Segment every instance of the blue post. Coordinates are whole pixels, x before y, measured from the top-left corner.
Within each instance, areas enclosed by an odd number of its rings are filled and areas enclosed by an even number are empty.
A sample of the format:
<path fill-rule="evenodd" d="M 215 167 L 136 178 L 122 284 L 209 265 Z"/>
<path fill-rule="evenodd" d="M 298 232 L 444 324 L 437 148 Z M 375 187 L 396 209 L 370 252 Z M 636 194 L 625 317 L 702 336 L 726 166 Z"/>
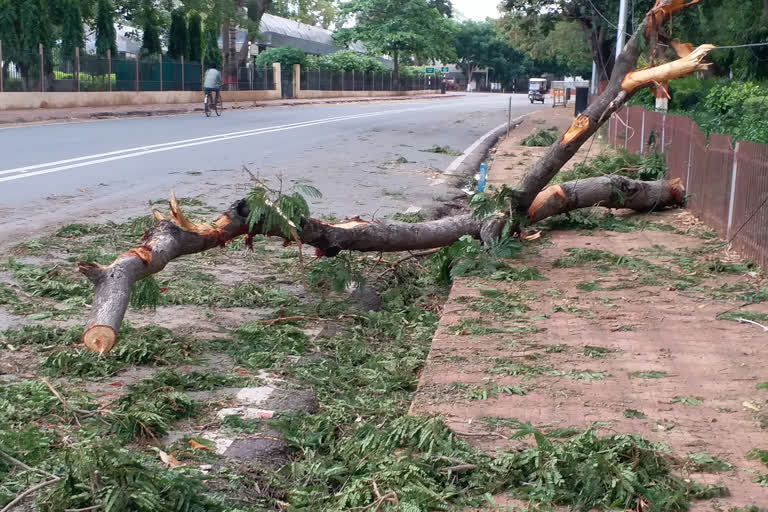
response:
<path fill-rule="evenodd" d="M 487 167 L 485 163 L 482 163 L 480 166 L 478 178 L 478 193 L 482 193 L 484 189 L 486 183 L 487 173 Z"/>

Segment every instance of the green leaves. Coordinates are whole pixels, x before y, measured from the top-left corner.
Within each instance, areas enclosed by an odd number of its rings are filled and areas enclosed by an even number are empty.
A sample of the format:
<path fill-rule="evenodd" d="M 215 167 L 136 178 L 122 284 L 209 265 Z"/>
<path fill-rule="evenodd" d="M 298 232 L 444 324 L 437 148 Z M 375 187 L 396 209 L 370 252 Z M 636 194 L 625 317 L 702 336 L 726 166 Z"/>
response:
<path fill-rule="evenodd" d="M 293 237 L 291 230 L 300 231 L 303 218 L 309 216 L 310 210 L 305 196 L 311 198 L 319 198 L 323 196 L 317 188 L 306 184 L 299 184 L 294 187 L 294 192 L 290 194 L 275 193 L 276 199 L 270 198 L 270 190 L 263 185 L 253 188 L 248 194 L 245 199 L 249 209 L 248 221 L 250 234 L 267 234 L 276 229 L 286 238 Z"/>

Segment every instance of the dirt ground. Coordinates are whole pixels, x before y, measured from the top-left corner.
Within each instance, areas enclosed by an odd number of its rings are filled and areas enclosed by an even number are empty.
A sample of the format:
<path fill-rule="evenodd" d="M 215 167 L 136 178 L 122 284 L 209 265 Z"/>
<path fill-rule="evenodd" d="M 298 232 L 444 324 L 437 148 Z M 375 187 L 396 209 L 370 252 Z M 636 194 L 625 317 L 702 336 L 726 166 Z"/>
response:
<path fill-rule="evenodd" d="M 768 333 L 761 326 L 737 321 L 737 317 L 757 318 L 768 313 L 768 304 L 753 304 L 748 294 L 765 286 L 761 269 L 747 267 L 683 209 L 644 216 L 618 211 L 640 227 L 627 232 L 544 229 L 542 238 L 526 244 L 522 257 L 509 261 L 512 266 L 524 265 L 538 270 L 543 279 L 518 282 L 464 277 L 455 282 L 432 345 L 410 414 L 440 414 L 460 437 L 489 453 L 521 446 L 503 420 L 516 419 L 542 428 L 593 427 L 601 434 L 631 433 L 668 446 L 679 463 L 679 474 L 703 483 L 725 483 L 731 496 L 695 503 L 692 511 L 719 510 L 768 503 L 768 489 L 752 481 L 767 468 L 747 458 L 749 450 L 768 448 L 768 391 L 759 384 L 767 379 L 764 362 L 768 356 Z M 543 126 L 566 127 L 572 118 L 564 111 L 542 112 L 531 117 L 497 148 L 488 184 L 514 183 L 542 149 L 519 146 L 520 139 Z M 730 469 L 706 474 L 688 458 L 692 454 L 706 454 L 728 463 Z M 506 297 L 506 308 L 493 311 L 489 297 Z M 505 496 L 497 496 L 499 506 L 524 506 Z M 505 385 L 523 388 L 523 396 L 503 392 Z M 600 152 L 597 140 L 591 154 Z"/>

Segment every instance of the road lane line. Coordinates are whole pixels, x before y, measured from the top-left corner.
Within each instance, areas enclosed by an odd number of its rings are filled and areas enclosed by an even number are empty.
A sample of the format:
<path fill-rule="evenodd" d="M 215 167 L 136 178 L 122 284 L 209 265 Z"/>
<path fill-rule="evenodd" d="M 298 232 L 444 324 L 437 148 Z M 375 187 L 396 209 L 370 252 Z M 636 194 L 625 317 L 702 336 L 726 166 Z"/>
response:
<path fill-rule="evenodd" d="M 263 132 L 270 132 L 270 130 L 311 126 L 320 123 L 332 122 L 342 120 L 350 120 L 362 117 L 369 117 L 373 115 L 382 115 L 386 113 L 397 113 L 415 109 L 401 109 L 394 111 L 383 111 L 334 117 L 273 126 L 206 136 L 163 143 L 136 147 L 56 161 L 4 170 L 0 171 L 0 175 L 19 173 L 25 173 L 31 170 L 94 159 L 121 154 L 141 151 L 199 141 L 207 140 L 216 141 L 232 136 L 256 134 Z"/>
<path fill-rule="evenodd" d="M 2 171 L 6 173 L 15 171 L 17 174 L 0 178 L 0 182 L 10 181 L 72 169 L 107 162 L 189 147 L 253 136 L 336 122 L 383 115 L 414 110 L 423 110 L 427 108 L 417 108 L 413 109 L 403 109 L 395 111 L 384 111 L 331 118 L 309 121 L 303 123 L 249 131 L 245 133 L 237 132 L 233 135 L 221 136 L 214 138 L 207 138 L 188 139 L 189 142 L 177 141 L 176 145 L 165 145 L 151 149 L 135 151 L 131 153 L 114 155 L 104 158 L 98 158 L 30 172 L 18 170 L 24 168 Z M 52 164 L 40 164 L 37 168 Z M 77 160 L 82 160 L 86 157 L 82 157 Z"/>

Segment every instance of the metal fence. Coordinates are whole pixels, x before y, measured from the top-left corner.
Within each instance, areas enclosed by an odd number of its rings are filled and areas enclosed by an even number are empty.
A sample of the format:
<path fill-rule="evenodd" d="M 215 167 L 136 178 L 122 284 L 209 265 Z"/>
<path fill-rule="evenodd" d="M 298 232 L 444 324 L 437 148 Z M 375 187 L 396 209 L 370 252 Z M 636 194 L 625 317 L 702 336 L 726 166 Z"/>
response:
<path fill-rule="evenodd" d="M 382 73 L 349 71 L 345 72 L 323 71 L 317 70 L 313 71 L 300 71 L 300 90 L 340 91 L 390 91 L 397 90 L 393 72 Z M 437 90 L 441 87 L 439 79 L 434 74 L 426 74 L 399 78 L 399 90 L 403 91 L 414 90 Z"/>
<path fill-rule="evenodd" d="M 128 56 L 113 57 L 109 54 L 103 57 L 77 52 L 72 56 L 62 55 L 58 47 L 50 51 L 41 47 L 36 51 L 17 52 L 3 60 L 1 41 L 0 43 L 0 61 L 3 65 L 0 75 L 0 92 L 80 92 L 103 91 L 193 91 L 202 89 L 202 78 L 205 68 L 204 63 L 170 59 L 162 56 L 147 57 L 143 58 Z M 252 66 L 238 68 L 236 75 L 223 77 L 223 89 L 228 90 L 271 90 L 276 87 L 272 68 L 256 69 Z"/>
<path fill-rule="evenodd" d="M 669 177 L 681 179 L 689 196 L 688 208 L 717 231 L 720 236 L 732 242 L 734 248 L 742 254 L 763 266 L 768 266 L 768 146 L 739 140 L 734 146 L 731 136 L 711 134 L 708 139 L 695 122 L 688 118 L 649 111 L 639 107 L 625 107 L 612 117 L 608 126 L 608 139 L 613 146 L 621 146 L 632 152 L 647 152 L 651 146 L 664 153 L 669 170 Z"/>

